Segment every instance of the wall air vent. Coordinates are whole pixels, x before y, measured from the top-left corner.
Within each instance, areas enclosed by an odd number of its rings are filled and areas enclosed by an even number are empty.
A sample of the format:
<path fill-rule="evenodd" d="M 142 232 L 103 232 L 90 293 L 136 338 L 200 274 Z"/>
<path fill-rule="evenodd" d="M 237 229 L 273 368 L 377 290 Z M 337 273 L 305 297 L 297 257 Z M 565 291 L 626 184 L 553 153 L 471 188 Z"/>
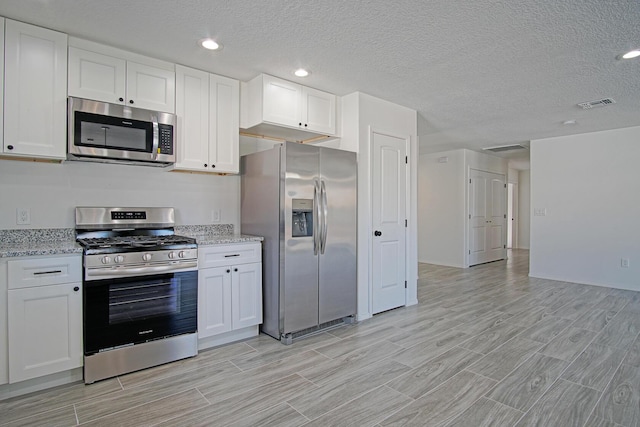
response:
<path fill-rule="evenodd" d="M 577 105 L 583 109 L 588 110 L 586 109 L 591 109 L 597 107 L 602 107 L 607 106 L 612 104 L 616 104 L 614 100 L 610 98 L 604 98 L 602 99 L 593 101 L 578 103 Z"/>
<path fill-rule="evenodd" d="M 483 150 L 490 151 L 496 153 L 516 150 L 527 149 L 527 147 L 523 145 L 517 144 L 513 144 L 515 145 L 506 145 L 502 146 L 492 147 L 483 148 Z"/>

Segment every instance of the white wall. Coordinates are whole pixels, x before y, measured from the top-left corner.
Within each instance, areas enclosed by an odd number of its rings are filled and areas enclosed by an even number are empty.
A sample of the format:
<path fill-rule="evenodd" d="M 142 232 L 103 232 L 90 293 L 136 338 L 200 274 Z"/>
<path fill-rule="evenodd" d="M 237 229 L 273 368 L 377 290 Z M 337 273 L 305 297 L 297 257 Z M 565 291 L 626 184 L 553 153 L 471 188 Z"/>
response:
<path fill-rule="evenodd" d="M 521 249 L 530 249 L 530 218 L 531 214 L 530 201 L 530 170 L 520 170 L 518 176 L 518 232 L 517 241 L 514 247 Z"/>
<path fill-rule="evenodd" d="M 417 163 L 418 159 L 417 142 L 417 111 L 362 93 L 356 92 L 341 98 L 342 122 L 340 149 L 358 152 L 358 321 L 372 316 L 371 297 L 371 274 L 370 253 L 372 232 L 371 217 L 371 174 L 370 131 L 374 130 L 408 138 L 411 142 L 408 153 L 410 174 L 407 198 L 409 202 L 408 215 L 409 223 L 407 235 L 407 305 L 417 304 Z"/>
<path fill-rule="evenodd" d="M 465 149 L 450 151 L 421 155 L 419 163 L 418 195 L 418 250 L 420 262 L 424 262 L 462 268 L 468 267 L 467 252 L 468 230 L 468 182 L 470 168 L 504 175 L 506 182 L 508 168 L 506 159 Z M 447 162 L 440 162 L 437 160 L 445 158 Z"/>
<path fill-rule="evenodd" d="M 640 156 L 640 126 L 622 129 L 531 141 L 531 210 L 546 209 L 546 216 L 532 216 L 531 224 L 530 276 L 636 290 L 640 290 L 640 200 L 638 193 L 640 178 L 638 163 Z M 622 257 L 630 260 L 629 268 L 621 268 Z"/>
<path fill-rule="evenodd" d="M 510 183 L 517 184 L 519 180 L 519 170 L 511 168 L 509 168 L 508 171 L 507 175 L 507 179 L 508 183 Z"/>
<path fill-rule="evenodd" d="M 440 153 L 420 155 L 418 170 L 418 258 L 420 262 L 464 268 L 464 256 L 465 246 L 464 225 L 466 208 L 465 197 L 465 167 L 464 150 L 454 150 Z"/>
<path fill-rule="evenodd" d="M 75 224 L 74 210 L 76 206 L 168 206 L 176 208 L 176 222 L 180 225 L 212 224 L 212 209 L 221 209 L 221 223 L 234 225 L 235 231 L 239 230 L 239 177 L 170 172 L 160 168 L 80 162 L 67 162 L 60 164 L 18 161 L 0 160 L 0 229 L 33 228 L 73 228 Z M 31 225 L 16 225 L 16 208 L 29 208 L 31 212 Z"/>

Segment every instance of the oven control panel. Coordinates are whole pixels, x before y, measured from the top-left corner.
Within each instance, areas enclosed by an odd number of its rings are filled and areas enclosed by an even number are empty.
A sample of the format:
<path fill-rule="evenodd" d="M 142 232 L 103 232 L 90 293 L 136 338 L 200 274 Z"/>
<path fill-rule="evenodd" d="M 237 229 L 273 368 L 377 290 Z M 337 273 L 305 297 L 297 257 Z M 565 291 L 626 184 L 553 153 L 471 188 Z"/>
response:
<path fill-rule="evenodd" d="M 146 211 L 111 211 L 111 220 L 146 220 Z"/>
<path fill-rule="evenodd" d="M 169 267 L 173 265 L 178 265 L 184 261 L 193 261 L 198 259 L 197 249 L 178 249 L 174 250 L 165 250 L 142 252 L 129 252 L 118 254 L 97 254 L 85 256 L 85 268 L 101 268 L 130 266 L 141 267 L 148 265 L 158 266 L 158 264 L 165 264 Z"/>

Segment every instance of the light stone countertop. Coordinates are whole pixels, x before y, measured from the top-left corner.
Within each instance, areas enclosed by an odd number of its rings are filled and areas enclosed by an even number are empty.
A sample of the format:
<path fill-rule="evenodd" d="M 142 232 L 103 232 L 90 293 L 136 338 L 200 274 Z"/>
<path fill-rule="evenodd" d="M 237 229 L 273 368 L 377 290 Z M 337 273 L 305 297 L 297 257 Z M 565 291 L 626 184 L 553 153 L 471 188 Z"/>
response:
<path fill-rule="evenodd" d="M 75 241 L 75 230 L 71 228 L 65 228 L 63 229 L 30 229 L 0 230 L 0 258 L 32 256 L 39 256 L 69 254 L 82 254 L 83 250 L 81 246 Z"/>
<path fill-rule="evenodd" d="M 0 258 L 73 254 L 82 254 L 83 249 L 75 240 L 75 229 L 34 229 L 0 230 Z M 200 246 L 263 241 L 263 237 L 233 233 L 233 226 L 212 228 L 205 226 L 185 226 L 176 228 L 176 234 L 195 238 Z"/>
<path fill-rule="evenodd" d="M 37 243 L 0 243 L 0 258 L 53 255 L 70 254 L 82 254 L 84 249 L 74 240 L 67 240 L 65 241 L 44 241 Z"/>
<path fill-rule="evenodd" d="M 220 235 L 212 234 L 182 233 L 182 235 L 195 238 L 199 246 L 240 243 L 251 242 L 259 242 L 264 240 L 264 237 L 250 235 L 238 234 L 226 234 Z"/>

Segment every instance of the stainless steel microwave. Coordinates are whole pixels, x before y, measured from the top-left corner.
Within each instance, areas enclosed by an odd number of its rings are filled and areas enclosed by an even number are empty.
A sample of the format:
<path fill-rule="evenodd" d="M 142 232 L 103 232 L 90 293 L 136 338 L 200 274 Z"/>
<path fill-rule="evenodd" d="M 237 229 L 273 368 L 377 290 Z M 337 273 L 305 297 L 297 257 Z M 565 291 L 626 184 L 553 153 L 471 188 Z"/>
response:
<path fill-rule="evenodd" d="M 172 114 L 77 98 L 68 97 L 68 159 L 114 163 L 132 163 L 151 166 L 169 166 L 176 162 L 175 139 L 176 116 Z"/>

